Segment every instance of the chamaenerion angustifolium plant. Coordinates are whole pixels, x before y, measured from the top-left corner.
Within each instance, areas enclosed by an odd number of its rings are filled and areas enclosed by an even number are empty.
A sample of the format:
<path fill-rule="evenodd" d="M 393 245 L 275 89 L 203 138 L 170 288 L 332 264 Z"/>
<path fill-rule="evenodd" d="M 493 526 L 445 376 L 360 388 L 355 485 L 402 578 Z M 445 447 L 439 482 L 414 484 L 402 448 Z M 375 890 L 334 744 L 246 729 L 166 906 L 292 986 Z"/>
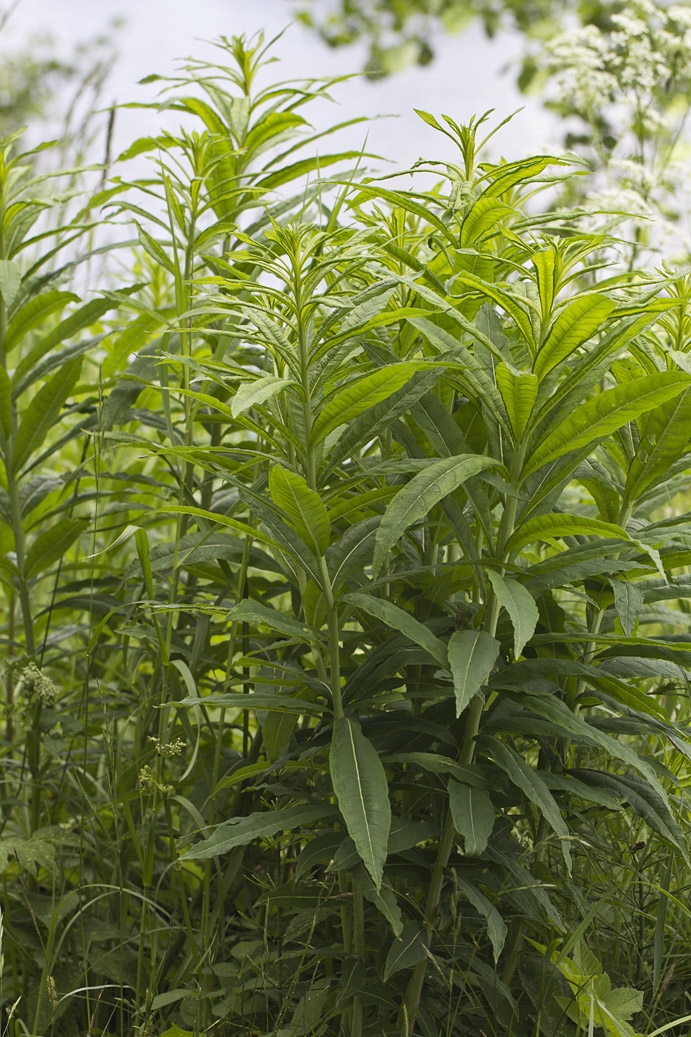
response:
<path fill-rule="evenodd" d="M 441 178 L 434 190 L 368 178 L 360 154 L 318 155 L 302 109 L 325 91 L 321 84 L 259 86 L 263 44 L 223 40 L 218 64 L 191 63 L 165 87 L 161 107 L 181 112 L 185 128 L 139 140 L 123 155 L 114 179 L 62 230 L 27 236 L 40 187 L 5 142 L 0 288 L 4 687 L 2 1031 L 11 1034 L 226 1034 L 280 1036 L 647 1033 L 685 1013 L 688 859 L 683 789 L 687 780 L 689 525 L 684 505 L 690 409 L 688 282 L 645 272 L 610 273 L 619 243 L 581 226 L 579 212 L 539 211 L 539 191 L 574 174 L 561 159 L 543 156 L 496 164 L 482 159 L 481 118 L 466 125 L 421 116 L 452 139 L 458 159 L 419 167 Z M 58 257 L 101 203 L 136 241 L 128 274 L 85 302 L 66 290 L 75 260 Z M 151 175 L 127 178 L 127 162 L 149 153 Z"/>

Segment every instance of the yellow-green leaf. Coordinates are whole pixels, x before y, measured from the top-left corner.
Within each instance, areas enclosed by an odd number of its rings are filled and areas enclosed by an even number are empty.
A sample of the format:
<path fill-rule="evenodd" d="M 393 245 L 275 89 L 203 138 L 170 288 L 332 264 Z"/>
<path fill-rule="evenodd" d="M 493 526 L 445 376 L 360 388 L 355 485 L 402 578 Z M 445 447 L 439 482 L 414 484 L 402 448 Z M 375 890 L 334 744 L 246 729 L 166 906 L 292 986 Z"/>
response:
<path fill-rule="evenodd" d="M 306 545 L 317 555 L 324 555 L 329 544 L 331 531 L 327 510 L 321 498 L 314 490 L 310 489 L 305 479 L 296 473 L 277 465 L 271 469 L 269 477 L 269 487 L 272 501 L 285 512 L 295 530 Z"/>

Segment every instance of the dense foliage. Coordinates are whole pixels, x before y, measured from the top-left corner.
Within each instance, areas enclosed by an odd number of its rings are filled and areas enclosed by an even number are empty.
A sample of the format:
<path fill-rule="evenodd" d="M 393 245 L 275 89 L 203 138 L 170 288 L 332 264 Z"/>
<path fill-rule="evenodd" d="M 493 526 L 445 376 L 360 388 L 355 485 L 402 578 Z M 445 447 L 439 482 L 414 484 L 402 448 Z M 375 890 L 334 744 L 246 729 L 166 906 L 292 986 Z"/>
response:
<path fill-rule="evenodd" d="M 422 184 L 365 177 L 361 154 L 319 153 L 301 112 L 320 85 L 255 86 L 262 45 L 224 41 L 218 67 L 193 63 L 164 87 L 161 108 L 180 112 L 185 129 L 137 140 L 119 161 L 114 179 L 89 199 L 49 190 L 14 137 L 4 141 L 0 166 L 0 578 L 3 598 L 2 1033 L 196 1035 L 556 1035 L 653 1033 L 688 1010 L 688 701 L 691 523 L 685 510 L 691 419 L 689 283 L 617 262 L 627 244 L 547 201 L 575 173 L 563 159 L 543 155 L 497 165 L 482 160 L 482 120 L 463 126 L 420 113 L 456 144 L 459 162 L 421 164 Z M 152 159 L 147 177 L 126 174 L 144 155 Z"/>

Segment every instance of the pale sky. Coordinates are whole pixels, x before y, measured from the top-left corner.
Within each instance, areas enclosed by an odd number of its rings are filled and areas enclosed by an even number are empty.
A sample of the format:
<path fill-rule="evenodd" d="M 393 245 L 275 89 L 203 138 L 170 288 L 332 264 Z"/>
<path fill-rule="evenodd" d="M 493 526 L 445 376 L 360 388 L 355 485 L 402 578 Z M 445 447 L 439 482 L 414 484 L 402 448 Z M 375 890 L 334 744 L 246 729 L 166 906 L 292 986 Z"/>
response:
<path fill-rule="evenodd" d="M 416 107 L 463 121 L 494 106 L 498 120 L 524 104 L 526 110 L 498 134 L 493 152 L 514 158 L 557 146 L 558 136 L 554 118 L 545 113 L 537 99 L 521 97 L 514 87 L 515 70 L 501 71 L 521 54 L 521 39 L 504 36 L 489 42 L 477 24 L 459 36 L 442 36 L 434 42 L 437 58 L 433 63 L 372 84 L 362 78 L 333 89 L 338 105 L 314 113 L 314 121 L 321 127 L 359 115 L 395 115 L 399 117 L 378 121 L 370 131 L 369 148 L 405 167 L 421 156 L 449 158 L 451 145 L 419 120 L 411 110 Z M 198 41 L 265 30 L 271 37 L 289 25 L 295 5 L 289 0 L 111 0 L 21 0 L 0 39 L 0 51 L 25 45 L 33 33 L 50 33 L 67 56 L 73 43 L 103 33 L 112 18 L 122 16 L 127 23 L 119 33 L 119 59 L 103 101 L 143 101 L 152 97 L 152 88 L 137 86 L 137 81 L 152 72 L 173 73 L 175 57 L 202 57 L 213 49 Z M 268 74 L 281 78 L 329 76 L 357 72 L 362 68 L 364 51 L 360 46 L 330 50 L 300 25 L 293 24 L 278 43 L 274 54 L 281 60 Z M 152 113 L 119 112 L 116 121 L 116 150 L 124 148 L 136 136 L 157 132 Z M 361 147 L 366 130 L 359 126 L 340 139 L 343 147 Z"/>

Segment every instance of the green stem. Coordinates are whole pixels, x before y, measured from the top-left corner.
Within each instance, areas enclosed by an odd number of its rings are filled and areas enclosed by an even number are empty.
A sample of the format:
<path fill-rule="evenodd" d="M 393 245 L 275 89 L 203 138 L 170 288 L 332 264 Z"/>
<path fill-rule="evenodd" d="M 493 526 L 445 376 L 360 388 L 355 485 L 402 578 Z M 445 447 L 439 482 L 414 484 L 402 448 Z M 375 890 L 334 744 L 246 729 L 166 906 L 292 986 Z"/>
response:
<path fill-rule="evenodd" d="M 457 834 L 450 809 L 447 814 L 428 891 L 425 912 L 426 927 L 431 931 L 435 922 L 445 873 Z M 399 1021 L 401 1037 L 412 1037 L 419 1008 L 427 967 L 427 956 L 414 969 L 406 991 L 403 1008 Z M 459 760 L 464 766 L 473 762 L 475 751 L 475 743 L 480 725 L 484 704 L 482 699 L 477 696 L 472 699 L 469 707 Z M 504 509 L 498 534 L 496 554 L 502 559 L 502 572 L 509 557 L 506 546 L 514 530 L 518 502 L 516 497 L 508 496 L 504 502 Z M 488 599 L 485 620 L 485 629 L 493 637 L 496 633 L 499 611 L 499 605 L 495 595 L 491 592 Z M 511 470 L 511 483 L 514 487 L 518 485 L 528 442 L 524 440 L 515 450 Z"/>

